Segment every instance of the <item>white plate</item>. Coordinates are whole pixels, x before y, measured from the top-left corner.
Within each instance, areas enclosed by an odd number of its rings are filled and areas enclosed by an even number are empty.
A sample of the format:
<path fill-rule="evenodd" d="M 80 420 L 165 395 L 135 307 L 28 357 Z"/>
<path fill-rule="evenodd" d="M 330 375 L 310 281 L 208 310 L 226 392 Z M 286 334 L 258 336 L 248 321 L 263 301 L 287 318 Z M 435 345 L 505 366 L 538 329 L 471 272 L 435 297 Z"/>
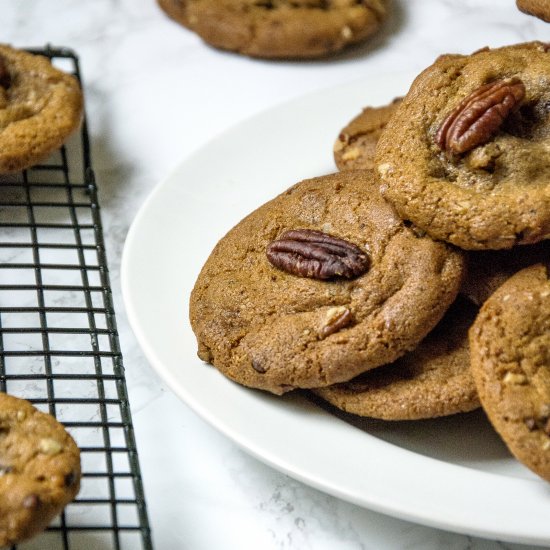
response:
<path fill-rule="evenodd" d="M 407 75 L 385 75 L 308 96 L 257 115 L 223 134 L 185 160 L 170 177 L 155 189 L 138 213 L 127 238 L 122 263 L 122 288 L 130 323 L 149 361 L 176 394 L 212 425 L 256 457 L 299 480 L 348 501 L 404 519 L 457 532 L 532 544 L 550 544 L 550 487 L 512 459 L 481 413 L 423 422 L 395 423 L 355 420 L 328 412 L 301 396 L 290 395 L 280 398 L 235 385 L 196 358 L 196 342 L 188 322 L 188 297 L 200 268 L 218 239 L 247 213 L 299 180 L 334 171 L 331 148 L 340 129 L 366 105 L 380 105 L 405 92 L 412 78 Z"/>

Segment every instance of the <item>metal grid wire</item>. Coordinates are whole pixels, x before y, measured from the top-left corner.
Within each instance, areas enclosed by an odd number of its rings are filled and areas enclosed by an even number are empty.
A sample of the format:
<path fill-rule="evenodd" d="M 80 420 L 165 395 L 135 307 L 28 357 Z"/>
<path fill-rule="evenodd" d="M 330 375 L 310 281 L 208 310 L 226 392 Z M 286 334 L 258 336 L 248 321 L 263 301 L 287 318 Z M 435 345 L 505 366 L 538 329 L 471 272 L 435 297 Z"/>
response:
<path fill-rule="evenodd" d="M 0 177 L 0 391 L 28 399 L 39 408 L 57 417 L 68 429 L 81 449 L 83 476 L 80 494 L 46 532 L 29 542 L 19 545 L 19 549 L 63 550 L 152 549 L 152 545 L 125 382 L 123 362 L 118 339 L 94 174 L 91 167 L 89 140 L 85 120 L 81 132 L 43 163 L 20 173 Z M 47 47 L 43 50 L 28 50 L 49 57 L 55 65 L 80 78 L 78 58 L 71 50 Z"/>

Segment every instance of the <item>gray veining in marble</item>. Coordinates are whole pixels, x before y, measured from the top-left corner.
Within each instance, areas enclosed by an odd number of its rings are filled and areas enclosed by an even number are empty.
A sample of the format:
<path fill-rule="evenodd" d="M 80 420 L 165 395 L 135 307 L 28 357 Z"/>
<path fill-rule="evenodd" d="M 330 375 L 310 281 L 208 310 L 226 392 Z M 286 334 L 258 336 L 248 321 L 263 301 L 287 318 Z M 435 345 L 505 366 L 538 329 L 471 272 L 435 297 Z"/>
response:
<path fill-rule="evenodd" d="M 371 75 L 375 86 L 377 73 L 421 69 L 443 52 L 470 52 L 482 47 L 550 37 L 550 26 L 518 12 L 512 0 L 393 0 L 394 15 L 382 33 L 366 45 L 326 61 L 296 62 L 271 62 L 248 59 L 208 48 L 194 35 L 168 20 L 152 0 L 0 0 L 2 19 L 1 40 L 18 46 L 65 45 L 78 51 L 83 71 L 94 163 L 96 167 L 115 305 L 154 539 L 160 550 L 190 549 L 357 550 L 404 549 L 498 550 L 528 548 L 453 534 L 374 513 L 314 490 L 256 461 L 202 421 L 171 393 L 148 365 L 128 325 L 120 292 L 120 260 L 124 239 L 135 214 L 147 195 L 182 159 L 224 129 L 263 109 L 310 92 Z M 178 246 L 177 241 L 163 246 Z"/>

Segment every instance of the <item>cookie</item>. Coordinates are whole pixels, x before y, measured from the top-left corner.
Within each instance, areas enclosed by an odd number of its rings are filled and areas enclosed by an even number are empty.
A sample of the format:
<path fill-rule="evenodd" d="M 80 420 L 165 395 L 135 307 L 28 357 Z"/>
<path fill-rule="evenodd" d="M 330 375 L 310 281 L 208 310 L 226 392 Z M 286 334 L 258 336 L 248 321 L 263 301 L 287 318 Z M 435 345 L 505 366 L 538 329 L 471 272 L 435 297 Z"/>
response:
<path fill-rule="evenodd" d="M 374 161 L 376 145 L 381 134 L 391 116 L 403 98 L 396 98 L 388 105 L 377 107 L 367 107 L 346 126 L 341 131 L 334 145 L 333 151 L 335 163 L 339 170 L 372 169 L 376 166 Z"/>
<path fill-rule="evenodd" d="M 550 482 L 550 284 L 548 266 L 537 264 L 519 272 L 503 284 L 484 304 L 470 331 L 471 366 L 481 402 L 491 422 L 515 457 L 544 479 Z"/>
<path fill-rule="evenodd" d="M 61 146 L 67 138 L 78 126 L 82 117 L 83 99 L 77 80 L 73 77 L 53 67 L 47 58 L 18 50 L 6 45 L 0 45 L 0 174 L 18 171 L 29 167 L 44 159 L 53 151 Z"/>
<path fill-rule="evenodd" d="M 506 280 L 519 271 L 527 267 L 550 259 L 550 241 L 546 240 L 533 245 L 518 246 L 510 250 L 482 251 L 470 252 L 468 260 L 468 272 L 461 289 L 461 293 L 480 307 Z"/>
<path fill-rule="evenodd" d="M 433 238 L 447 241 L 465 249 L 506 249 L 518 244 L 535 243 L 550 236 L 550 87 L 545 83 L 550 70 L 550 52 L 547 45 L 535 42 L 494 49 L 483 49 L 472 55 L 444 55 L 417 77 L 380 138 L 377 146 L 376 159 L 384 196 L 393 204 L 401 216 L 429 233 Z"/>
<path fill-rule="evenodd" d="M 516 0 L 517 7 L 523 12 L 527 14 L 535 16 L 547 22 L 550 22 L 550 0 Z"/>
<path fill-rule="evenodd" d="M 13 397 L 4 393 L 0 393 L 0 547 L 9 546 L 33 536 L 46 528 L 51 521 L 78 493 L 80 481 L 80 455 L 76 444 L 60 423 L 50 415 L 39 411 L 27 401 Z"/>
<path fill-rule="evenodd" d="M 217 48 L 236 52 L 249 56 L 263 58 L 313 58 L 325 56 L 339 51 L 348 46 L 363 41 L 377 31 L 386 16 L 386 0 L 365 0 L 358 2 L 350 0 L 178 0 L 158 0 L 158 4 L 168 16 L 196 33 L 207 43 Z"/>
<path fill-rule="evenodd" d="M 476 316 L 477 308 L 466 299 L 459 297 L 436 327 L 416 348 L 393 363 L 373 369 L 346 383 L 312 390 L 316 394 L 337 408 L 356 415 L 387 420 L 410 420 L 431 418 L 474 410 L 479 407 L 479 401 L 469 365 L 468 331 Z"/>
<path fill-rule="evenodd" d="M 239 383 L 280 394 L 295 388 L 321 387 L 348 380 L 367 370 L 393 361 L 414 347 L 436 325 L 458 293 L 465 267 L 464 255 L 445 244 L 417 234 L 404 224 L 381 196 L 372 171 L 348 171 L 303 181 L 262 206 L 243 220 L 218 243 L 200 273 L 190 299 L 190 320 L 199 344 L 199 356 Z"/>

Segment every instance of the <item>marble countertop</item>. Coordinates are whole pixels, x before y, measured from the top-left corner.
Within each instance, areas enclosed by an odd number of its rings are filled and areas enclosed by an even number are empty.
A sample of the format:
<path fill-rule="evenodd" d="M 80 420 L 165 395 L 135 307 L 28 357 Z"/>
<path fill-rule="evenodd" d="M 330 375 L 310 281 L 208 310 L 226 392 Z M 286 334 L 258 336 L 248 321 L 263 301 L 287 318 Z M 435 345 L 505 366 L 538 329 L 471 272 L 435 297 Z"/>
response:
<path fill-rule="evenodd" d="M 184 157 L 230 126 L 273 105 L 318 90 L 377 74 L 401 70 L 419 71 L 444 52 L 468 53 L 487 45 L 494 46 L 535 39 L 549 40 L 550 26 L 517 11 L 514 0 L 393 0 L 393 15 L 383 30 L 367 44 L 326 61 L 274 62 L 249 59 L 209 48 L 191 33 L 167 19 L 152 0 L 96 0 L 89 2 L 70 0 L 1 0 L 3 26 L 0 40 L 20 47 L 59 45 L 71 47 L 80 55 L 90 128 L 117 318 L 154 542 L 157 549 L 283 549 L 348 550 L 371 549 L 487 549 L 528 547 L 454 534 L 384 516 L 331 497 L 290 478 L 255 460 L 200 419 L 162 382 L 148 364 L 128 324 L 120 289 L 120 260 L 125 238 L 136 211 L 156 184 L 165 178 Z"/>

